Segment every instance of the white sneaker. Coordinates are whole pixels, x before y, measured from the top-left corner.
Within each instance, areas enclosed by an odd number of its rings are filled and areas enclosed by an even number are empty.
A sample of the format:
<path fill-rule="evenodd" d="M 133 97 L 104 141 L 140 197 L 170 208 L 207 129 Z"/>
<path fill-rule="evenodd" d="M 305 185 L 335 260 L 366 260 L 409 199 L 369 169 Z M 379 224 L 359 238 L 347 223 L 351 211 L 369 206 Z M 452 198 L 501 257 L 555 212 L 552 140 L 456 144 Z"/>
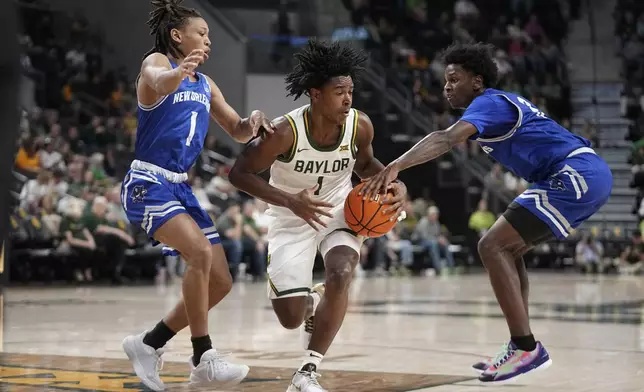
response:
<path fill-rule="evenodd" d="M 312 287 L 310 295 L 314 298 L 312 314 L 304 323 L 300 334 L 302 342 L 303 348 L 307 350 L 311 339 L 314 327 L 314 315 L 318 305 L 325 292 L 325 287 L 324 283 L 319 283 Z"/>
<path fill-rule="evenodd" d="M 123 349 L 133 365 L 134 370 L 136 374 L 141 380 L 143 384 L 154 391 L 161 391 L 165 389 L 165 386 L 159 375 L 163 365 L 163 361 L 161 357 L 164 351 L 163 349 L 156 350 L 142 341 L 148 330 L 141 334 L 128 336 L 123 340 L 122 345 Z"/>
<path fill-rule="evenodd" d="M 198 365 L 195 367 L 193 363 L 193 356 L 190 357 L 189 362 L 191 371 L 190 378 L 190 384 L 211 384 L 221 386 L 230 386 L 239 384 L 247 375 L 249 371 L 249 367 L 245 365 L 239 365 L 230 363 L 221 359 L 231 354 L 219 352 L 215 349 L 210 349 L 203 354 Z"/>
<path fill-rule="evenodd" d="M 292 380 L 286 392 L 327 392 L 327 390 L 325 389 L 318 383 L 317 378 L 321 377 L 319 373 L 314 372 L 304 371 L 297 371 L 294 375 Z"/>

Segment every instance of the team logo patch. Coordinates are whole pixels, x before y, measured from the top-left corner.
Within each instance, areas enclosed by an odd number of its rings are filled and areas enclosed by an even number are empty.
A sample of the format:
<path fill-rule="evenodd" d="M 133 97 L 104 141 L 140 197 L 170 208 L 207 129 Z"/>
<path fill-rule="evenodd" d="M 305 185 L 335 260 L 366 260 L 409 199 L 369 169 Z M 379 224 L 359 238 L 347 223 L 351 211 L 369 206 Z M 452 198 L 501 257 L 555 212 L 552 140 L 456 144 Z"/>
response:
<path fill-rule="evenodd" d="M 552 177 L 549 181 L 551 190 L 565 191 L 568 189 L 567 188 L 565 184 L 561 179 L 554 177 Z"/>
<path fill-rule="evenodd" d="M 348 151 L 349 151 L 349 145 L 347 144 L 348 145 L 344 145 L 340 146 L 339 152 Z"/>
<path fill-rule="evenodd" d="M 143 202 L 144 199 L 148 191 L 143 185 L 136 185 L 133 189 L 131 194 L 131 198 L 134 203 L 138 203 Z"/>

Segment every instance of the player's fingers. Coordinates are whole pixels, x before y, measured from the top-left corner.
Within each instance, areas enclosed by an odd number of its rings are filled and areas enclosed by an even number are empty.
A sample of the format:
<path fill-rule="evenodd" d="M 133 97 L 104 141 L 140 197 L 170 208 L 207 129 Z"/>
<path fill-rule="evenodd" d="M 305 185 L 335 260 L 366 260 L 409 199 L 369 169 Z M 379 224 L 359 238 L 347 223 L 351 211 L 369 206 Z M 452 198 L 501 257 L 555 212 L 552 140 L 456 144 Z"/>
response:
<path fill-rule="evenodd" d="M 334 205 L 320 200 L 311 200 L 311 204 L 317 207 L 321 207 L 330 208 L 334 207 Z"/>
<path fill-rule="evenodd" d="M 305 219 L 306 223 L 310 225 L 315 231 L 319 231 L 319 228 L 315 226 L 311 220 L 312 219 Z"/>
<path fill-rule="evenodd" d="M 314 215 L 313 215 L 311 219 L 315 222 L 320 226 L 326 228 L 327 226 L 318 216 Z"/>
<path fill-rule="evenodd" d="M 383 214 L 388 214 L 392 212 L 393 211 L 399 210 L 402 206 L 402 204 L 401 202 L 397 202 L 389 206 L 382 210 Z"/>
<path fill-rule="evenodd" d="M 373 177 L 367 181 L 360 190 L 359 195 L 364 196 L 365 201 L 366 199 L 370 194 L 372 188 L 375 182 L 377 182 L 377 177 Z"/>
<path fill-rule="evenodd" d="M 374 200 L 379 191 L 382 187 L 382 178 L 379 177 L 369 184 L 369 187 L 365 193 L 365 199 L 368 198 Z"/>
<path fill-rule="evenodd" d="M 327 211 L 320 208 L 312 208 L 312 210 L 316 215 L 322 215 L 331 218 L 333 218 L 333 215 Z"/>
<path fill-rule="evenodd" d="M 401 217 L 404 211 L 403 207 L 402 206 L 398 208 L 395 215 L 390 218 L 390 221 L 398 221 L 402 220 Z"/>

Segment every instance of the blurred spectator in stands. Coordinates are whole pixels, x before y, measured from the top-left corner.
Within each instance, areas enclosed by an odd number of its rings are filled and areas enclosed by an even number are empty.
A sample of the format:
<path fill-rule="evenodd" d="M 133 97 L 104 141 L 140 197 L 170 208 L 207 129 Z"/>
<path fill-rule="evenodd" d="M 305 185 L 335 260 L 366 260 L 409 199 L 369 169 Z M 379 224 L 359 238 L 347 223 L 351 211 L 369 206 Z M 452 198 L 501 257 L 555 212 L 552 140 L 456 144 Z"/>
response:
<path fill-rule="evenodd" d="M 89 210 L 85 212 L 84 220 L 85 226 L 92 234 L 97 244 L 97 248 L 100 252 L 99 259 L 93 266 L 99 273 L 99 277 L 108 277 L 114 284 L 118 284 L 122 282 L 121 273 L 126 260 L 125 251 L 130 247 L 135 246 L 135 240 L 126 230 L 125 221 L 117 220 L 115 216 L 108 216 L 109 201 L 104 196 L 99 196 L 94 199 Z"/>
<path fill-rule="evenodd" d="M 82 154 L 84 151 L 85 145 L 84 141 L 80 137 L 80 135 L 77 126 L 70 126 L 67 133 L 67 141 L 69 145 L 70 151 L 75 154 Z"/>
<path fill-rule="evenodd" d="M 476 260 L 477 264 L 480 264 L 480 258 L 477 249 L 479 240 L 492 226 L 496 220 L 496 216 L 490 211 L 489 211 L 486 199 L 482 198 L 480 199 L 477 210 L 473 212 L 469 219 L 468 226 L 471 231 L 470 235 L 468 235 L 468 245 L 471 250 L 471 256 Z"/>
<path fill-rule="evenodd" d="M 492 212 L 488 210 L 487 202 L 485 199 L 481 199 L 478 204 L 477 210 L 471 215 L 468 223 L 468 227 L 478 234 L 479 238 L 483 236 L 492 226 L 496 220 L 495 216 Z"/>
<path fill-rule="evenodd" d="M 413 244 L 411 240 L 411 236 L 399 223 L 389 232 L 386 235 L 387 242 L 386 243 L 387 249 L 392 252 L 397 252 L 396 256 L 397 258 L 399 253 L 399 268 L 405 272 L 412 268 L 414 260 L 413 249 Z"/>
<path fill-rule="evenodd" d="M 83 213 L 83 205 L 79 202 L 70 203 L 66 216 L 62 220 L 60 227 L 60 232 L 64 238 L 61 244 L 61 250 L 68 255 L 68 265 L 72 268 L 76 281 L 80 282 L 93 280 L 91 268 L 92 264 L 92 255 L 96 248 L 96 244 L 94 238 L 82 219 Z"/>
<path fill-rule="evenodd" d="M 34 212 L 39 205 L 42 198 L 51 192 L 52 188 L 50 183 L 51 177 L 51 173 L 47 171 L 42 171 L 38 173 L 37 178 L 29 180 L 24 184 L 20 194 L 20 207 L 26 210 Z"/>
<path fill-rule="evenodd" d="M 449 248 L 450 244 L 446 236 L 446 230 L 439 221 L 439 210 L 436 206 L 432 206 L 427 209 L 427 215 L 420 219 L 416 227 L 414 235 L 418 242 L 424 249 L 425 252 L 431 257 L 434 270 L 439 273 L 443 270 L 442 259 L 441 255 L 444 257 L 448 271 L 454 267 L 454 261 L 453 256 Z"/>
<path fill-rule="evenodd" d="M 243 254 L 247 256 L 250 261 L 250 265 L 248 269 L 254 280 L 259 281 L 264 279 L 266 267 L 265 261 L 267 257 L 267 243 L 255 221 L 254 217 L 256 212 L 256 205 L 254 199 L 249 199 L 244 202 L 242 207 L 243 221 L 243 229 L 242 242 Z"/>
<path fill-rule="evenodd" d="M 575 250 L 575 260 L 582 272 L 591 273 L 602 273 L 604 270 L 604 265 L 603 261 L 604 249 L 602 243 L 594 236 L 590 234 L 584 234 L 581 239 L 577 244 Z"/>
<path fill-rule="evenodd" d="M 493 189 L 501 189 L 504 187 L 503 168 L 500 164 L 496 163 L 493 166 L 490 172 L 486 175 L 484 179 L 484 183 L 486 190 Z"/>
<path fill-rule="evenodd" d="M 43 223 L 47 228 L 53 237 L 57 238 L 60 234 L 60 226 L 62 218 L 56 211 L 56 202 L 57 200 L 53 194 L 46 194 L 41 200 L 41 219 Z"/>
<path fill-rule="evenodd" d="M 524 29 L 527 34 L 531 39 L 533 41 L 539 42 L 545 35 L 544 30 L 540 23 L 537 15 L 533 13 L 530 15 L 529 20 L 525 25 Z"/>
<path fill-rule="evenodd" d="M 619 272 L 625 274 L 634 274 L 644 272 L 644 243 L 643 243 L 640 231 L 637 231 L 632 234 L 631 242 L 622 253 L 620 259 Z"/>
<path fill-rule="evenodd" d="M 230 170 L 230 167 L 223 165 L 217 165 L 216 174 L 206 186 L 206 191 L 208 195 L 224 201 L 233 200 L 239 200 L 236 188 L 228 181 L 228 174 Z"/>
<path fill-rule="evenodd" d="M 48 137 L 44 139 L 44 148 L 40 152 L 40 159 L 41 167 L 46 170 L 65 170 L 65 165 L 64 158 L 61 152 L 55 149 L 55 146 L 51 138 Z"/>
<path fill-rule="evenodd" d="M 20 172 L 32 178 L 36 176 L 40 171 L 41 167 L 40 160 L 39 147 L 36 138 L 30 137 L 23 141 L 18 151 L 15 162 L 15 168 Z"/>
<path fill-rule="evenodd" d="M 65 178 L 64 172 L 60 170 L 55 170 L 53 173 L 51 184 L 53 192 L 57 200 L 63 198 L 67 193 L 69 186 Z"/>
<path fill-rule="evenodd" d="M 239 204 L 233 204 L 217 219 L 217 226 L 221 241 L 222 246 L 225 252 L 231 274 L 234 280 L 236 280 L 239 272 L 239 266 L 241 262 L 243 254 L 242 236 L 243 234 L 243 218 Z"/>

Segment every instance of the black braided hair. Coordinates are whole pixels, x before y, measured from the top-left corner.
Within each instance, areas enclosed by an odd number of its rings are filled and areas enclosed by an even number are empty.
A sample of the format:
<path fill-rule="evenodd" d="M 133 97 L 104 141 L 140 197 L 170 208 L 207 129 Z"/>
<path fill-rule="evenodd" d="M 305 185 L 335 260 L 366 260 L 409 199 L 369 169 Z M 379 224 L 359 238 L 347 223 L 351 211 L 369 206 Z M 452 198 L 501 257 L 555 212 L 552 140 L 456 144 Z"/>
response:
<path fill-rule="evenodd" d="M 155 8 L 150 13 L 150 19 L 146 22 L 150 29 L 150 35 L 155 35 L 155 43 L 153 48 L 145 54 L 144 58 L 153 53 L 159 52 L 165 54 L 169 54 L 176 58 L 185 56 L 180 50 L 177 43 L 173 40 L 170 34 L 172 29 L 179 29 L 183 27 L 190 18 L 201 17 L 201 15 L 197 10 L 180 5 L 183 0 L 152 0 L 151 3 Z"/>
<path fill-rule="evenodd" d="M 481 76 L 484 87 L 494 87 L 498 81 L 498 69 L 496 64 L 493 59 L 492 52 L 494 48 L 491 44 L 480 43 L 454 43 L 443 52 L 443 58 L 445 65 L 453 64 L 461 66 L 464 70 L 469 72 L 476 76 Z"/>
<path fill-rule="evenodd" d="M 367 59 L 365 53 L 350 46 L 341 44 L 337 42 L 328 43 L 314 40 L 309 40 L 305 48 L 294 56 L 297 62 L 294 68 L 285 78 L 288 96 L 294 96 L 295 101 L 303 94 L 308 96 L 311 88 L 321 89 L 330 79 L 340 76 L 350 76 L 356 84 L 357 77 L 364 69 L 364 64 Z"/>

